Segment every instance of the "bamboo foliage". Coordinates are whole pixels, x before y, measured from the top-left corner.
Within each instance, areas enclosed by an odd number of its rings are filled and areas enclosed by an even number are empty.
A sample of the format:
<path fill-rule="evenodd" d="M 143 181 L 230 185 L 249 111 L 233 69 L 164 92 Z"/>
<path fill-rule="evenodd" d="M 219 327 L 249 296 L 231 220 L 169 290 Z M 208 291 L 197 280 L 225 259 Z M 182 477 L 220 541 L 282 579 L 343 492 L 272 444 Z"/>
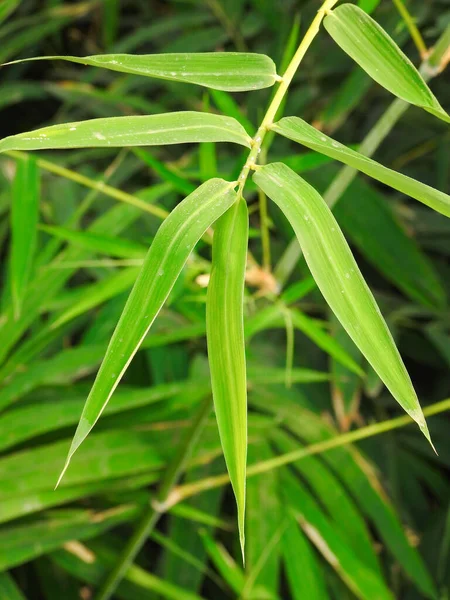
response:
<path fill-rule="evenodd" d="M 334 215 L 320 190 L 332 181 L 335 160 L 418 202 L 414 207 L 430 231 L 448 232 L 450 197 L 445 191 L 445 152 L 438 167 L 442 189 L 396 170 L 393 163 L 377 161 L 323 133 L 327 121 L 311 123 L 288 113 L 293 81 L 316 36 L 328 35 L 366 74 L 349 77 L 330 110 L 334 126 L 346 117 L 344 95 L 364 93 L 372 80 L 402 101 L 423 109 L 424 122 L 447 128 L 450 117 L 399 45 L 369 14 L 373 8 L 325 0 L 295 50 L 299 27 L 295 21 L 278 74 L 272 57 L 246 50 L 239 26 L 244 14 L 228 15 L 220 3 L 207 3 L 242 52 L 203 52 L 200 39 L 184 52 L 173 39 L 167 52 L 140 55 L 115 42 L 121 3 L 108 3 L 103 35 L 111 52 L 86 56 L 42 56 L 15 59 L 15 42 L 1 25 L 21 4 L 9 1 L 0 12 L 0 39 L 6 39 L 3 55 L 8 74 L 47 61 L 82 73 L 83 83 L 72 88 L 75 120 L 52 123 L 0 139 L 0 161 L 15 161 L 12 183 L 9 238 L 0 227 L 0 242 L 7 238 L 9 258 L 1 300 L 0 333 L 5 342 L 0 350 L 0 450 L 1 514 L 0 595 L 14 599 L 22 595 L 6 571 L 34 559 L 44 570 L 45 562 L 99 588 L 96 598 L 144 598 L 146 594 L 199 600 L 203 578 L 246 600 L 280 599 L 279 572 L 284 572 L 292 597 L 331 598 L 331 586 L 359 598 L 395 598 L 365 520 L 425 598 L 437 598 L 437 588 L 416 548 L 411 545 L 365 456 L 345 445 L 389 429 L 390 422 L 350 431 L 353 424 L 362 425 L 360 402 L 387 387 L 384 403 L 364 408 L 369 415 L 382 414 L 391 396 L 417 425 L 434 450 L 424 411 L 399 349 L 398 329 L 416 318 L 431 321 L 426 334 L 440 361 L 449 363 L 449 338 L 442 312 L 446 305 L 443 263 L 436 269 L 397 221 L 397 213 L 380 207 L 379 189 L 362 182 L 363 203 L 388 233 L 394 267 L 380 250 L 384 242 L 358 212 L 358 194 L 343 195 Z M 228 532 L 231 524 L 220 516 L 221 487 L 230 481 L 236 503 L 238 536 L 244 565 L 246 561 L 246 527 L 251 537 L 247 572 L 214 536 L 214 528 Z M 304 392 L 307 386 L 326 386 L 331 381 L 334 390 L 352 389 L 358 400 L 333 406 L 343 436 L 319 416 L 318 394 Z M 77 197 L 79 183 L 91 191 L 66 219 L 53 207 L 57 189 L 47 199 L 40 184 L 50 172 L 68 181 L 68 202 Z M 366 284 L 361 256 L 418 304 L 410 304 L 404 312 Z M 89 2 L 46 13 L 22 48 L 49 35 L 49 15 L 65 24 L 95 7 Z M 231 93 L 272 89 L 271 98 L 256 127 Z M 156 576 L 131 563 L 149 536 L 168 553 Z M 39 89 L 31 82 L 6 86 L 2 105 L 21 95 L 65 97 L 67 86 L 51 82 Z M 271 240 L 277 226 L 287 240 L 293 230 L 307 264 L 286 253 L 272 272 Z M 292 364 L 299 339 L 302 357 L 318 350 L 333 361 L 332 374 L 315 365 L 298 368 Z M 76 164 L 77 153 L 101 160 L 120 148 L 99 180 Z M 407 483 L 425 507 L 425 497 L 416 481 L 434 482 L 441 492 L 448 491 L 445 482 L 417 466 Z M 155 172 L 165 183 L 127 194 L 118 188 L 136 170 L 142 180 Z M 110 529 L 140 517 L 135 533 L 119 553 Z M 65 504 L 93 496 L 112 500 L 113 509 L 64 508 Z M 85 231 L 80 225 L 100 198 L 118 202 L 91 220 Z M 302 301 L 308 296 L 324 314 L 330 308 L 340 326 L 332 328 Z M 181 83 L 204 87 L 202 101 L 185 102 Z M 271 349 L 266 333 L 278 329 L 287 347 Z M 444 69 L 450 41 L 447 29 L 437 44 Z M 182 145 L 174 162 L 163 159 L 158 148 Z M 169 538 L 155 529 L 162 514 L 169 515 Z M 398 455 L 399 468 L 411 463 L 408 444 Z M 262 267 L 253 251 L 255 234 L 262 239 Z M 295 142 L 309 151 L 279 158 Z M 142 371 L 153 374 L 151 391 L 140 385 Z M 414 441 L 427 460 L 436 460 L 421 439 Z M 80 348 L 66 349 L 64 340 L 79 336 Z M 295 268 L 304 278 L 282 288 Z M 429 247 L 447 255 L 436 234 Z M 153 93 L 139 95 L 132 89 L 135 81 Z M 254 192 L 258 192 L 258 234 L 255 230 Z M 193 10 L 195 26 L 209 19 Z M 158 492 L 140 496 L 148 485 L 158 485 Z M 198 357 L 205 337 L 208 361 Z M 87 273 L 87 283 L 78 285 L 79 272 Z M 111 81 L 108 87 L 92 85 L 91 81 Z M 310 456 L 331 450 L 322 460 Z M 187 584 L 180 583 L 188 563 Z M 92 386 L 84 379 L 97 372 Z M 0 193 L 0 217 L 6 203 Z M 448 410 L 448 399 L 435 410 Z M 165 32 L 177 26 L 168 20 Z"/>

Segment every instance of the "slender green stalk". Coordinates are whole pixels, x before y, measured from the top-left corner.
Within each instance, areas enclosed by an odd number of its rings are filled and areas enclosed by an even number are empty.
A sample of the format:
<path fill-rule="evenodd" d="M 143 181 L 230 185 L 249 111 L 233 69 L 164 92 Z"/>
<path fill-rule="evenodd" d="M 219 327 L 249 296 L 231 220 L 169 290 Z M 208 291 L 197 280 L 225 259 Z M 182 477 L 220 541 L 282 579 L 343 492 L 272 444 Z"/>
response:
<path fill-rule="evenodd" d="M 267 198 L 264 192 L 258 187 L 259 212 L 260 216 L 260 226 L 262 249 L 262 266 L 265 271 L 270 272 L 271 268 L 271 256 L 270 241 L 269 222 L 267 204 Z"/>
<path fill-rule="evenodd" d="M 247 478 L 281 467 L 314 455 L 364 439 L 414 423 L 409 415 L 405 415 L 364 427 L 308 446 L 256 464 L 250 465 L 247 469 Z M 204 491 L 220 487 L 229 483 L 229 479 L 227 474 L 207 478 L 190 484 L 186 484 L 173 489 L 168 498 L 167 503 L 171 506 Z M 424 416 L 429 417 L 450 410 L 450 397 L 423 409 Z"/>
<path fill-rule="evenodd" d="M 288 90 L 290 84 L 302 60 L 314 39 L 319 31 L 321 22 L 325 16 L 337 2 L 339 0 L 325 0 L 311 24 L 301 42 L 296 52 L 290 62 L 284 74 L 280 79 L 280 84 L 253 139 L 252 148 L 242 169 L 239 178 L 239 190 L 241 194 L 251 169 L 257 169 L 256 165 L 266 133 L 273 122 Z"/>
<path fill-rule="evenodd" d="M 243 52 L 247 51 L 246 43 L 238 26 L 230 18 L 219 0 L 205 0 L 206 3 L 217 18 L 223 25 L 225 29 L 234 43 L 238 51 Z"/>
<path fill-rule="evenodd" d="M 406 7 L 402 0 L 393 0 L 394 3 L 398 11 L 402 17 L 419 52 L 421 59 L 423 60 L 427 57 L 428 50 L 421 34 L 413 18 Z"/>
<path fill-rule="evenodd" d="M 395 99 L 389 106 L 362 141 L 359 147 L 359 152 L 368 157 L 372 156 L 411 104 L 399 99 Z M 422 63 L 420 69 L 423 77 L 427 81 L 436 76 L 444 69 L 450 55 L 450 25 L 439 39 L 428 59 Z M 359 172 L 348 165 L 341 168 L 325 192 L 323 198 L 331 209 L 341 197 Z M 284 252 L 275 268 L 274 273 L 276 279 L 282 287 L 289 278 L 302 254 L 301 248 L 294 237 Z"/>
<path fill-rule="evenodd" d="M 201 405 L 191 425 L 168 466 L 156 496 L 151 502 L 132 536 L 126 545 L 116 564 L 101 587 L 95 600 L 108 600 L 113 594 L 123 577 L 161 517 L 170 507 L 167 502 L 168 497 L 173 487 L 176 483 L 190 456 L 211 411 L 212 401 L 209 395 Z"/>
<path fill-rule="evenodd" d="M 165 209 L 147 203 L 130 194 L 108 185 L 101 181 L 96 181 L 79 173 L 53 163 L 44 159 L 36 159 L 37 166 L 47 171 L 73 181 L 110 197 L 116 200 L 132 205 L 161 219 L 165 219 L 169 213 Z M 9 151 L 4 153 L 13 158 L 19 158 L 23 159 L 28 154 L 20 151 Z"/>

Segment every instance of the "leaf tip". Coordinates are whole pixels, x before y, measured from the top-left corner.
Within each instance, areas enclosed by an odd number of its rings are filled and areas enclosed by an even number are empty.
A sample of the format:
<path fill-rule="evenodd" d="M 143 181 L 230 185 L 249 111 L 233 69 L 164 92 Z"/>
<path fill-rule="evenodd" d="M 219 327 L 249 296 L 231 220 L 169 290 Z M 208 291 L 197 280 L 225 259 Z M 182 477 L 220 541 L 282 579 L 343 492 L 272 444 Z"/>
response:
<path fill-rule="evenodd" d="M 239 536 L 240 546 L 241 550 L 243 567 L 245 568 L 245 536 L 243 528 L 240 523 L 239 528 Z"/>
<path fill-rule="evenodd" d="M 421 420 L 418 424 L 421 431 L 431 446 L 436 455 L 438 456 L 437 450 L 436 449 L 431 439 L 430 433 L 429 432 L 428 427 L 423 416 Z"/>
<path fill-rule="evenodd" d="M 71 458 L 71 454 L 69 453 L 63 468 L 60 474 L 54 489 L 55 492 L 61 481 L 69 466 Z"/>

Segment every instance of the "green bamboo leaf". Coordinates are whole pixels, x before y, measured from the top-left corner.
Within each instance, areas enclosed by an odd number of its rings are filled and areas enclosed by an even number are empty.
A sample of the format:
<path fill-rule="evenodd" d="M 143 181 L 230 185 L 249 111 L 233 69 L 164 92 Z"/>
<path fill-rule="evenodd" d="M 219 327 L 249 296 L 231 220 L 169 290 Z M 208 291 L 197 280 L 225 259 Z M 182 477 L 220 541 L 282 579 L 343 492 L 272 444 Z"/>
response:
<path fill-rule="evenodd" d="M 164 450 L 164 442 L 174 441 L 160 432 L 156 437 L 154 432 L 139 432 L 128 429 L 116 429 L 90 435 L 79 453 L 74 457 L 72 466 L 61 485 L 61 490 L 77 485 L 104 481 L 127 476 L 137 475 L 157 471 L 165 465 L 159 453 Z M 61 468 L 63 451 L 67 446 L 68 438 L 42 446 L 36 446 L 4 456 L 0 461 L 0 495 L 2 506 L 7 500 L 41 492 L 50 492 L 54 484 L 55 473 Z M 158 450 L 155 439 L 159 444 Z M 3 511 L 0 518 L 3 519 Z"/>
<path fill-rule="evenodd" d="M 63 470 L 59 479 L 60 481 L 74 453 L 88 434 L 97 421 L 167 298 L 181 271 L 195 245 L 211 224 L 227 210 L 236 199 L 236 193 L 232 190 L 235 184 L 219 179 L 212 179 L 201 186 L 174 209 L 158 230 L 108 347 L 106 354 L 84 408 Z"/>
<path fill-rule="evenodd" d="M 343 4 L 329 13 L 324 20 L 324 26 L 337 44 L 376 81 L 393 94 L 410 103 L 423 108 L 437 117 L 450 124 L 450 117 L 441 106 L 417 70 L 411 62 L 377 22 L 362 10 L 356 6 L 349 4 Z"/>
<path fill-rule="evenodd" d="M 262 586 L 275 596 L 278 589 L 280 558 L 280 538 L 285 528 L 284 511 L 279 499 L 279 489 L 278 472 L 274 470 L 258 476 L 249 478 L 247 482 L 247 563 L 246 568 L 249 575 L 245 591 L 249 593 L 249 578 L 252 587 Z M 272 458 L 273 452 L 268 442 L 265 441 L 259 444 L 249 446 L 249 463 L 251 464 Z"/>
<path fill-rule="evenodd" d="M 94 252 L 122 258 L 142 258 L 146 252 L 146 247 L 140 243 L 124 238 L 97 234 L 86 231 L 81 231 L 57 226 L 39 225 L 39 229 L 64 241 L 71 242 L 75 245 Z"/>
<path fill-rule="evenodd" d="M 361 154 L 343 145 L 322 133 L 298 117 L 285 117 L 271 127 L 274 131 L 307 147 L 346 164 L 395 189 L 423 203 L 450 218 L 450 196 L 416 180 L 392 170 Z"/>
<path fill-rule="evenodd" d="M 64 350 L 49 359 L 43 359 L 27 365 L 17 372 L 0 390 L 0 410 L 2 410 L 39 386 L 55 384 L 62 385 L 84 376 L 94 370 L 101 360 L 104 349 L 103 345 L 87 346 L 81 346 Z"/>
<path fill-rule="evenodd" d="M 66 149 L 86 147 L 117 147 L 161 145 L 200 142 L 231 142 L 250 147 L 251 139 L 240 124 L 232 118 L 219 115 L 190 111 L 182 111 L 148 116 L 134 116 L 103 118 L 55 125 L 5 138 L 0 141 L 0 152 L 11 150 L 29 150 Z"/>
<path fill-rule="evenodd" d="M 216 226 L 213 241 L 212 268 L 207 297 L 207 339 L 213 396 L 216 415 L 224 455 L 237 503 L 241 548 L 244 556 L 245 481 L 246 477 L 247 435 L 247 405 L 245 351 L 243 316 L 243 301 L 248 235 L 248 216 L 246 202 L 242 199 L 225 213 Z"/>
<path fill-rule="evenodd" d="M 59 403 L 55 402 L 46 402 L 20 403 L 18 407 L 4 413 L 0 422 L 0 450 L 4 450 L 30 439 L 55 430 L 75 425 L 78 421 L 86 397 L 81 391 L 72 395 L 65 394 Z M 110 415 L 164 401 L 165 405 L 170 403 L 170 399 L 180 395 L 185 399 L 190 393 L 199 392 L 205 396 L 210 392 L 209 383 L 201 384 L 197 381 L 184 380 L 180 382 L 155 385 L 150 388 L 139 388 L 127 386 L 122 387 L 116 392 L 113 404 L 107 404 L 104 415 Z M 44 361 L 40 361 L 34 364 L 46 369 Z M 46 390 L 47 397 L 51 393 Z M 43 383 L 49 383 L 48 378 Z M 98 363 L 101 359 L 100 352 Z"/>
<path fill-rule="evenodd" d="M 295 519 L 294 515 L 290 515 L 288 525 L 284 531 L 281 544 L 287 578 L 292 596 L 292 600 L 304 600 L 306 597 L 309 600 L 328 600 L 329 596 L 327 592 L 325 579 L 318 560 L 311 545 L 299 527 Z"/>
<path fill-rule="evenodd" d="M 11 13 L 17 8 L 20 3 L 21 0 L 3 0 L 3 1 L 0 5 L 0 23 L 1 23 L 6 20 Z"/>
<path fill-rule="evenodd" d="M 88 293 L 84 293 L 80 298 L 70 303 L 69 307 L 60 314 L 56 318 L 50 325 L 50 329 L 55 329 L 72 320 L 78 316 L 87 312 L 93 308 L 130 289 L 136 279 L 138 269 L 134 268 L 130 268 L 121 270 L 89 286 Z"/>
<path fill-rule="evenodd" d="M 13 61 L 6 64 L 14 64 L 22 62 L 38 60 L 62 60 L 89 66 L 99 67 L 121 72 L 167 80 L 178 81 L 195 84 L 214 89 L 234 92 L 254 90 L 270 87 L 277 81 L 277 76 L 274 62 L 268 56 L 254 53 L 224 52 L 206 52 L 204 53 L 175 53 L 142 55 L 128 54 L 108 54 L 83 57 L 65 56 L 58 56 L 38 57 Z"/>
<path fill-rule="evenodd" d="M 0 573 L 0 597 L 4 600 L 25 600 L 25 597 L 15 582 L 12 576 L 8 572 Z"/>
<path fill-rule="evenodd" d="M 16 320 L 20 315 L 25 292 L 30 277 L 36 245 L 37 235 L 37 226 L 39 211 L 39 170 L 36 165 L 36 161 L 30 156 L 25 159 L 17 161 L 17 168 L 14 180 L 12 192 L 11 219 L 11 238 L 10 271 L 12 298 Z"/>
<path fill-rule="evenodd" d="M 134 151 L 135 155 L 148 165 L 150 169 L 160 176 L 164 181 L 170 184 L 173 188 L 183 195 L 187 195 L 195 191 L 196 186 L 190 182 L 187 178 L 182 176 L 167 166 L 161 161 L 156 158 L 149 152 L 140 148 L 136 148 Z"/>
<path fill-rule="evenodd" d="M 364 600 L 370 598 L 376 598 L 380 600 L 393 600 L 392 594 L 379 574 L 362 561 L 357 553 L 350 547 L 318 504 L 311 496 L 308 489 L 287 470 L 282 471 L 281 488 L 285 496 L 285 503 L 289 506 L 304 532 L 313 544 L 357 598 Z"/>
<path fill-rule="evenodd" d="M 408 374 L 391 335 L 372 294 L 364 280 L 348 245 L 332 213 L 316 190 L 282 163 L 275 163 L 258 169 L 254 176 L 254 180 L 263 190 L 283 211 L 293 227 L 311 272 L 327 302 L 354 342 L 372 365 L 394 397 L 404 409 L 417 423 L 427 439 L 431 442 L 427 426 L 420 405 Z"/>

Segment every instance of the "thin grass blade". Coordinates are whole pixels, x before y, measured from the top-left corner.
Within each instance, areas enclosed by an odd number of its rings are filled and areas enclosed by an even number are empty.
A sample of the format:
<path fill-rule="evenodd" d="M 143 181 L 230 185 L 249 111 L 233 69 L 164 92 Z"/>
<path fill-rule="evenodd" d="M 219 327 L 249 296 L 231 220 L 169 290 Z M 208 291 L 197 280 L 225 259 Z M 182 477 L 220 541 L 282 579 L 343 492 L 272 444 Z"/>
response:
<path fill-rule="evenodd" d="M 159 229 L 146 257 L 142 268 L 126 304 L 108 347 L 106 354 L 84 408 L 65 465 L 58 482 L 59 483 L 74 453 L 88 434 L 100 416 L 128 366 L 162 307 L 195 245 L 211 224 L 227 210 L 236 199 L 236 193 L 232 190 L 235 184 L 219 179 L 213 179 L 202 185 L 175 208 Z"/>
<path fill-rule="evenodd" d="M 40 191 L 39 170 L 33 157 L 28 157 L 23 160 L 17 160 L 17 168 L 13 184 L 11 212 L 11 240 L 10 269 L 11 289 L 15 318 L 17 319 L 20 315 L 26 289 L 31 273 L 36 246 L 37 236 L 37 225 L 39 213 L 39 199 Z"/>
<path fill-rule="evenodd" d="M 254 180 L 281 209 L 289 220 L 301 245 L 309 268 L 327 302 L 352 339 L 379 375 L 396 400 L 416 422 L 427 439 L 431 442 L 424 416 L 410 379 L 391 334 L 367 285 L 334 216 L 320 195 L 298 175 L 281 163 L 275 163 L 263 167 L 255 173 Z"/>
<path fill-rule="evenodd" d="M 237 121 L 229 117 L 192 111 L 183 111 L 147 116 L 135 116 L 103 118 L 55 125 L 5 138 L 0 141 L 0 152 L 12 150 L 31 150 L 66 149 L 90 147 L 123 147 L 160 145 L 201 142 L 233 142 L 250 148 L 251 138 Z"/>
<path fill-rule="evenodd" d="M 326 587 L 325 579 L 318 561 L 313 549 L 292 515 L 289 518 L 289 523 L 284 531 L 281 544 L 286 574 L 293 600 L 302 600 L 307 597 L 310 600 L 325 600 L 329 598 Z"/>
<path fill-rule="evenodd" d="M 246 202 L 241 198 L 234 206 L 229 209 L 217 223 L 213 240 L 212 270 L 207 295 L 207 331 L 208 353 L 215 410 L 223 450 L 238 509 L 238 520 L 241 546 L 243 557 L 245 540 L 244 535 L 246 464 L 247 452 L 247 407 L 245 349 L 243 317 L 243 303 L 248 235 L 248 216 Z"/>
<path fill-rule="evenodd" d="M 146 247 L 140 243 L 121 237 L 116 237 L 97 234 L 86 231 L 81 231 L 74 229 L 69 229 L 64 227 L 45 225 L 40 225 L 39 229 L 55 237 L 94 252 L 121 258 L 144 258 L 146 251 Z"/>

